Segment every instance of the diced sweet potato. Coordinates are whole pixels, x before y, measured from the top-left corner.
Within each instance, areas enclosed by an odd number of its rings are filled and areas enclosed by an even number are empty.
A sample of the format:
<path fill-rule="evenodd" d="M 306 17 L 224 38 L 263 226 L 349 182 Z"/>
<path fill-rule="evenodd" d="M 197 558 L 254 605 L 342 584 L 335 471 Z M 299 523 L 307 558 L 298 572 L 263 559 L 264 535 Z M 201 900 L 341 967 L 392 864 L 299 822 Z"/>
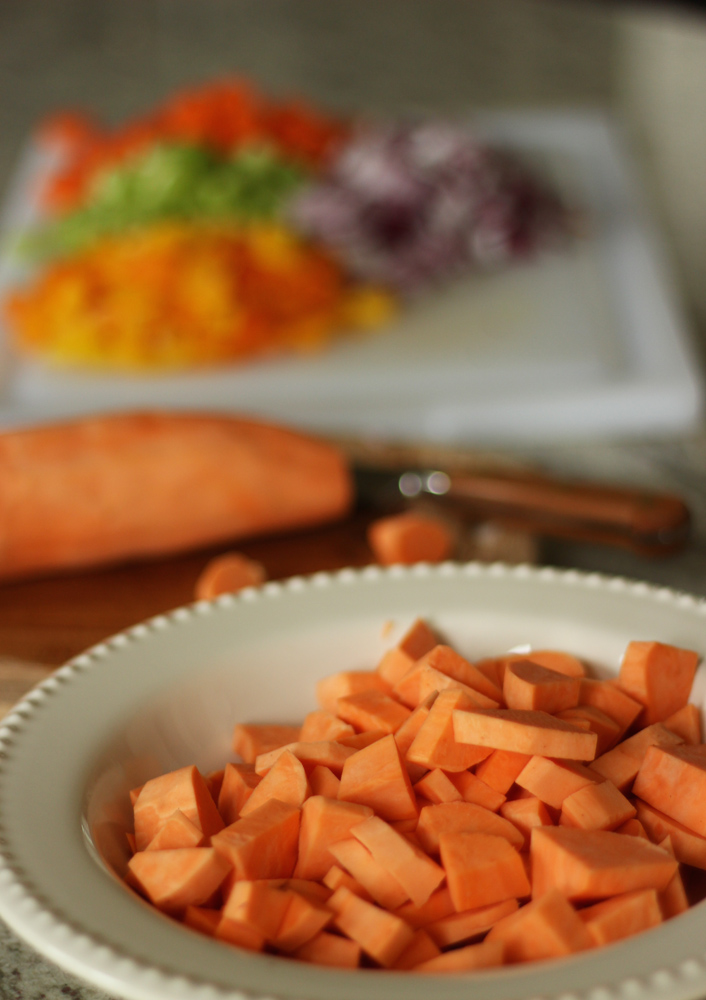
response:
<path fill-rule="evenodd" d="M 155 835 L 144 849 L 148 851 L 155 850 L 174 849 L 184 847 L 198 847 L 203 845 L 206 839 L 202 831 L 179 810 L 176 810 L 160 827 Z"/>
<path fill-rule="evenodd" d="M 592 941 L 584 925 L 573 907 L 558 890 L 552 889 L 496 923 L 487 936 L 486 941 L 504 943 L 506 962 L 511 963 L 540 960 L 565 956 L 591 948 Z"/>
<path fill-rule="evenodd" d="M 458 743 L 454 736 L 453 713 L 454 709 L 473 710 L 475 702 L 461 690 L 448 689 L 439 693 L 406 753 L 406 759 L 429 769 L 440 768 L 449 772 L 463 772 L 483 760 L 490 754 L 491 750 L 485 747 L 476 747 Z"/>
<path fill-rule="evenodd" d="M 379 816 L 387 820 L 399 820 L 417 817 L 417 804 L 408 774 L 393 735 L 389 735 L 369 746 L 356 752 L 346 760 L 342 770 L 339 799 L 371 806 Z"/>
<path fill-rule="evenodd" d="M 558 718 L 576 725 L 585 725 L 597 734 L 597 756 L 602 755 L 617 743 L 623 732 L 623 728 L 619 723 L 604 712 L 592 705 L 578 705 L 573 708 L 556 713 Z"/>
<path fill-rule="evenodd" d="M 223 779 L 218 799 L 218 808 L 225 825 L 229 825 L 239 818 L 241 809 L 261 780 L 260 776 L 256 773 L 253 764 L 240 764 L 228 762 L 225 767 Z"/>
<path fill-rule="evenodd" d="M 421 810 L 416 832 L 422 846 L 429 854 L 438 854 L 441 834 L 447 832 L 480 832 L 503 837 L 517 849 L 521 849 L 524 843 L 524 836 L 511 822 L 481 806 L 464 802 L 452 802 L 424 806 Z"/>
<path fill-rule="evenodd" d="M 660 924 L 663 918 L 656 889 L 646 889 L 628 893 L 594 904 L 579 911 L 579 915 L 590 935 L 594 945 L 599 946 L 618 941 Z"/>
<path fill-rule="evenodd" d="M 673 853 L 679 862 L 699 869 L 706 870 L 706 839 L 638 798 L 634 798 L 637 813 L 637 817 L 642 824 L 652 842 L 661 843 L 665 837 L 670 836 Z"/>
<path fill-rule="evenodd" d="M 389 910 L 395 910 L 409 899 L 408 893 L 395 877 L 380 862 L 376 860 L 365 846 L 354 838 L 350 838 L 333 843 L 329 848 L 335 861 L 361 885 L 372 899 L 381 906 Z"/>
<path fill-rule="evenodd" d="M 151 779 L 144 784 L 134 805 L 135 838 L 138 851 L 144 850 L 166 820 L 178 810 L 201 830 L 206 838 L 222 829 L 224 824 L 203 777 L 195 766 L 188 766 Z"/>
<path fill-rule="evenodd" d="M 531 886 L 519 853 L 505 837 L 484 833 L 459 832 L 455 833 L 442 833 L 439 838 L 439 848 L 442 866 L 446 872 L 447 880 L 454 906 L 458 912 L 530 895 Z"/>
<path fill-rule="evenodd" d="M 442 802 L 463 801 L 462 795 L 445 771 L 437 768 L 428 772 L 418 781 L 413 786 L 416 797 L 420 796 L 432 803 L 438 804 Z"/>
<path fill-rule="evenodd" d="M 445 876 L 444 870 L 431 859 L 426 853 L 418 848 L 378 816 L 372 816 L 353 826 L 351 832 L 354 838 L 362 843 L 379 863 L 396 878 L 414 904 L 420 906 L 424 904 L 443 881 Z"/>
<path fill-rule="evenodd" d="M 699 835 L 706 836 L 706 811 L 703 806 L 706 796 L 706 746 L 653 746 L 648 747 L 633 786 L 634 794 Z"/>
<path fill-rule="evenodd" d="M 459 742 L 528 754 L 580 760 L 594 760 L 597 738 L 595 733 L 586 731 L 558 719 L 546 712 L 502 709 L 483 709 L 471 712 L 455 710 L 453 716 L 455 737 Z"/>
<path fill-rule="evenodd" d="M 504 960 L 504 944 L 498 941 L 490 942 L 486 941 L 445 952 L 438 956 L 427 960 L 414 967 L 415 971 L 424 973 L 457 972 L 501 966 Z"/>
<path fill-rule="evenodd" d="M 663 889 L 672 877 L 677 867 L 675 860 L 665 851 L 653 844 L 634 837 L 627 837 L 613 832 L 575 829 L 566 827 L 537 827 L 531 833 L 532 892 L 533 898 L 538 898 L 551 889 L 557 889 L 569 900 L 587 902 L 645 888 Z"/>
<path fill-rule="evenodd" d="M 353 727 L 331 712 L 320 709 L 316 709 L 306 715 L 299 734 L 298 740 L 302 742 L 317 742 L 323 740 L 336 740 L 343 735 L 352 735 L 355 731 Z"/>
<path fill-rule="evenodd" d="M 373 810 L 368 806 L 316 796 L 312 796 L 305 801 L 302 808 L 297 861 L 294 871 L 295 877 L 307 879 L 322 879 L 334 863 L 334 859 L 329 850 L 330 845 L 349 837 L 354 826 L 373 815 Z"/>
<path fill-rule="evenodd" d="M 453 912 L 426 924 L 426 928 L 429 934 L 439 947 L 447 948 L 470 940 L 485 933 L 499 921 L 518 909 L 517 899 L 511 898 L 498 903 L 460 912 Z"/>
<path fill-rule="evenodd" d="M 441 955 L 440 949 L 425 930 L 421 928 L 414 932 L 414 936 L 411 942 L 394 963 L 393 968 L 397 970 L 409 970 L 424 962 Z"/>
<path fill-rule="evenodd" d="M 695 705 L 688 703 L 662 721 L 665 728 L 678 735 L 689 745 L 696 745 L 702 742 L 701 713 Z"/>
<path fill-rule="evenodd" d="M 370 690 L 378 690 L 384 692 L 390 692 L 390 686 L 375 670 L 359 670 L 357 671 L 345 671 L 330 675 L 320 680 L 316 686 L 316 697 L 320 708 L 332 714 L 336 714 L 338 698 L 344 697 Z"/>
<path fill-rule="evenodd" d="M 560 825 L 590 830 L 613 830 L 636 815 L 635 806 L 616 788 L 611 781 L 606 780 L 597 784 L 588 784 L 565 798 L 561 806 Z"/>
<path fill-rule="evenodd" d="M 377 666 L 377 671 L 384 680 L 390 685 L 394 685 L 411 667 L 418 660 L 438 643 L 438 638 L 426 622 L 421 619 L 416 619 L 397 645 L 393 647 L 384 654 Z"/>
<path fill-rule="evenodd" d="M 397 916 L 361 899 L 342 886 L 334 894 L 329 901 L 329 907 L 335 911 L 334 925 L 346 936 L 359 944 L 365 953 L 384 968 L 392 967 L 401 954 L 411 943 L 414 937 L 414 932 L 410 926 Z"/>
<path fill-rule="evenodd" d="M 617 722 L 621 728 L 621 734 L 627 731 L 640 714 L 643 707 L 641 703 L 630 696 L 613 682 L 589 678 L 583 678 L 580 683 L 579 704 L 592 706 L 602 711 Z"/>
<path fill-rule="evenodd" d="M 619 686 L 643 706 L 643 725 L 649 725 L 663 720 L 687 704 L 699 659 L 697 652 L 658 642 L 633 641 L 628 644 L 623 657 L 618 678 Z"/>
<path fill-rule="evenodd" d="M 346 759 L 355 752 L 355 748 L 345 746 L 342 742 L 322 740 L 313 742 L 293 742 L 267 752 L 256 757 L 254 766 L 257 773 L 262 776 L 266 775 L 281 755 L 286 752 L 293 754 L 304 766 L 305 770 L 312 770 L 316 765 L 328 766 L 335 774 L 340 774 Z"/>
<path fill-rule="evenodd" d="M 241 817 L 248 815 L 257 809 L 267 801 L 273 799 L 288 803 L 300 808 L 311 791 L 304 767 L 300 760 L 288 750 L 284 750 L 242 806 L 240 812 Z"/>
<path fill-rule="evenodd" d="M 322 931 L 293 952 L 293 957 L 305 961 L 325 966 L 354 969 L 359 966 L 362 949 L 358 943 L 350 939 L 326 931 Z"/>
<path fill-rule="evenodd" d="M 543 666 L 530 659 L 521 659 L 508 664 L 504 674 L 503 693 L 505 703 L 508 709 L 534 710 L 545 711 L 551 714 L 576 706 L 578 702 L 580 686 L 580 678 L 570 677 Z"/>
<path fill-rule="evenodd" d="M 411 710 L 382 691 L 365 691 L 338 699 L 336 712 L 338 717 L 354 726 L 357 731 L 380 731 L 388 734 L 396 732 L 411 714 Z"/>
<path fill-rule="evenodd" d="M 590 769 L 610 781 L 621 791 L 629 790 L 640 768 L 648 748 L 652 746 L 676 746 L 683 742 L 682 738 L 658 722 L 645 728 L 623 740 L 616 746 L 590 763 Z"/>
<path fill-rule="evenodd" d="M 507 796 L 493 788 L 471 771 L 463 771 L 449 775 L 451 781 L 456 787 L 464 801 L 476 804 L 497 812 L 505 801 Z"/>
<path fill-rule="evenodd" d="M 251 724 L 239 723 L 234 726 L 232 741 L 232 748 L 234 753 L 240 756 L 245 763 L 253 763 L 258 755 L 265 754 L 282 746 L 299 740 L 300 727 L 296 726 L 276 724 Z"/>
<path fill-rule="evenodd" d="M 553 820 L 545 804 L 538 798 L 533 796 L 506 801 L 500 808 L 500 815 L 512 823 L 524 836 L 523 848 L 527 848 L 530 841 L 532 829 L 538 826 L 546 826 L 553 825 Z"/>
<path fill-rule="evenodd" d="M 574 761 L 556 760 L 544 756 L 534 755 L 515 779 L 518 785 L 553 808 L 560 809 L 566 797 L 587 785 L 594 784 L 602 779 L 587 767 Z"/>
<path fill-rule="evenodd" d="M 218 888 L 230 870 L 230 864 L 211 847 L 195 847 L 166 850 L 137 852 L 128 862 L 130 874 L 141 890 L 154 905 L 167 913 L 178 914 L 190 905 L 198 906 L 204 904 Z"/>
<path fill-rule="evenodd" d="M 300 818 L 300 809 L 295 806 L 271 799 L 249 815 L 240 819 L 213 836 L 211 840 L 212 846 L 233 866 L 237 879 L 265 879 L 292 876 L 297 861 Z"/>
<path fill-rule="evenodd" d="M 495 790 L 505 794 L 509 792 L 517 777 L 531 758 L 530 754 L 519 753 L 509 750 L 496 750 L 476 767 L 475 772 L 476 776 Z"/>

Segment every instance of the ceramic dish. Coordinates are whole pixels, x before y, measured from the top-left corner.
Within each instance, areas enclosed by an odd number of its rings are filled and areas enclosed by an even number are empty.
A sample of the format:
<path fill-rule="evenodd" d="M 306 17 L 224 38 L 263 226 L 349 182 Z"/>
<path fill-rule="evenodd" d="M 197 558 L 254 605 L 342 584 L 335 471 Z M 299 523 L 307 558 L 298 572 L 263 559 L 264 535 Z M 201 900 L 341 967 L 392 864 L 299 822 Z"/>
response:
<path fill-rule="evenodd" d="M 104 859 L 119 867 L 128 811 L 128 790 L 149 776 L 194 762 L 206 772 L 228 760 L 230 732 L 235 721 L 298 721 L 314 706 L 314 681 L 341 669 L 370 668 L 418 614 L 425 617 L 471 660 L 522 644 L 561 647 L 588 660 L 602 677 L 614 672 L 630 639 L 658 639 L 706 652 L 706 603 L 686 595 L 594 575 L 519 567 L 448 564 L 385 571 L 378 568 L 299 578 L 184 608 L 129 630 L 72 661 L 25 698 L 0 728 L 0 917 L 47 958 L 112 995 L 133 1000 L 232 1000 L 240 996 L 317 1000 L 426 1000 L 431 989 L 439 1000 L 454 1000 L 472 987 L 474 1000 L 516 1000 L 534 997 L 595 1000 L 690 1000 L 706 994 L 706 908 L 703 903 L 658 928 L 612 946 L 572 958 L 465 975 L 428 976 L 382 971 L 334 971 L 280 958 L 244 952 L 202 936 L 164 917 L 123 887 Z M 706 704 L 706 678 L 701 669 L 691 699 Z"/>

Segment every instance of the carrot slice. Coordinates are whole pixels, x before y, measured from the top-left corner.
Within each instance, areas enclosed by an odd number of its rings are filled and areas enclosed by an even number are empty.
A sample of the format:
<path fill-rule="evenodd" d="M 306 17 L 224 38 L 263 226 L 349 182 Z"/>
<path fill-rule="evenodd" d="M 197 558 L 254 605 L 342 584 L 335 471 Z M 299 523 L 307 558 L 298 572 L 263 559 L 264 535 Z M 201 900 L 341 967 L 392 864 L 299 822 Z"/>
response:
<path fill-rule="evenodd" d="M 328 848 L 333 844 L 349 837 L 354 826 L 374 815 L 370 807 L 354 803 L 336 800 L 317 795 L 311 797 L 304 802 L 302 809 L 297 862 L 294 872 L 296 877 L 307 879 L 322 879 L 334 863 L 334 858 Z"/>
<path fill-rule="evenodd" d="M 383 565 L 410 564 L 422 561 L 439 562 L 451 556 L 455 542 L 452 532 L 445 523 L 436 518 L 410 511 L 375 520 L 370 524 L 367 534 L 368 542 L 376 560 Z"/>
<path fill-rule="evenodd" d="M 628 644 L 623 657 L 618 678 L 619 686 L 644 706 L 643 723 L 649 725 L 661 721 L 687 704 L 699 659 L 699 654 L 693 651 L 658 642 L 633 641 Z"/>
<path fill-rule="evenodd" d="M 354 753 L 344 762 L 339 790 L 339 799 L 370 806 L 378 815 L 387 820 L 398 820 L 416 818 L 418 811 L 410 780 L 393 735 L 389 735 L 365 748 Z"/>
<path fill-rule="evenodd" d="M 429 854 L 438 854 L 441 834 L 445 832 L 480 832 L 503 837 L 518 849 L 522 848 L 524 841 L 523 835 L 511 822 L 483 807 L 475 804 L 463 802 L 452 802 L 427 805 L 422 808 L 417 826 L 417 835 L 422 846 Z"/>
<path fill-rule="evenodd" d="M 568 900 L 591 901 L 645 888 L 663 889 L 672 877 L 677 867 L 676 861 L 664 850 L 649 842 L 607 831 L 583 830 L 564 827 L 538 827 L 532 831 L 530 852 L 533 880 L 532 893 L 534 899 L 556 887 Z"/>
<path fill-rule="evenodd" d="M 195 766 L 188 766 L 149 780 L 142 787 L 133 809 L 137 850 L 144 850 L 162 825 L 178 809 L 208 837 L 222 829 L 224 824 L 203 777 Z"/>
<path fill-rule="evenodd" d="M 210 898 L 223 881 L 230 869 L 230 864 L 211 847 L 195 847 L 153 851 L 142 851 L 135 854 L 127 864 L 132 877 L 146 896 L 156 907 L 169 913 L 180 913 L 189 905 L 202 905 Z"/>
<path fill-rule="evenodd" d="M 591 948 L 592 940 L 579 916 L 571 904 L 558 890 L 552 889 L 498 922 L 489 932 L 486 941 L 502 942 L 505 947 L 505 958 L 508 963 L 534 961 L 565 956 Z"/>
<path fill-rule="evenodd" d="M 389 685 L 393 685 L 410 669 L 413 664 L 438 643 L 437 637 L 427 623 L 421 619 L 416 619 L 397 645 L 386 651 L 379 662 L 376 669 L 379 674 Z"/>
<path fill-rule="evenodd" d="M 295 741 L 299 740 L 300 727 L 276 724 L 250 724 L 238 723 L 234 728 L 232 742 L 233 752 L 241 757 L 245 763 L 254 763 L 257 756 L 264 754 Z"/>
<path fill-rule="evenodd" d="M 566 675 L 545 667 L 530 659 L 514 661 L 508 665 L 504 673 L 503 692 L 504 701 L 509 709 L 536 710 L 545 711 L 553 714 L 568 708 L 575 707 L 578 703 L 580 687 L 580 679 Z"/>
<path fill-rule="evenodd" d="M 424 904 L 443 881 L 445 877 L 443 869 L 404 836 L 396 831 L 378 816 L 372 816 L 355 825 L 351 831 L 354 838 L 362 843 L 379 863 L 396 878 L 414 904 L 420 906 Z"/>
<path fill-rule="evenodd" d="M 475 969 L 490 968 L 502 965 L 504 961 L 504 946 L 502 942 L 492 942 L 486 941 L 443 953 L 437 957 L 425 961 L 414 967 L 415 971 L 425 973 L 451 972 L 458 971 L 470 971 Z"/>
<path fill-rule="evenodd" d="M 594 760 L 597 741 L 596 734 L 580 729 L 545 712 L 502 709 L 482 709 L 473 712 L 454 710 L 453 717 L 455 738 L 459 742 L 528 754 L 582 760 Z"/>
<path fill-rule="evenodd" d="M 300 819 L 300 808 L 274 799 L 270 799 L 249 815 L 238 820 L 211 838 L 211 845 L 233 866 L 237 879 L 260 879 L 292 876 L 297 860 Z"/>
<path fill-rule="evenodd" d="M 458 832 L 454 833 L 441 833 L 439 840 L 439 851 L 454 906 L 458 912 L 530 895 L 531 886 L 518 851 L 503 837 L 485 833 Z"/>
<path fill-rule="evenodd" d="M 701 836 L 706 836 L 706 813 L 702 805 L 706 798 L 706 746 L 674 746 L 670 747 L 653 745 L 648 748 L 633 785 L 634 794 Z"/>
<path fill-rule="evenodd" d="M 358 943 L 361 947 L 375 962 L 384 967 L 392 967 L 401 954 L 411 943 L 414 937 L 414 932 L 411 927 L 398 917 L 360 898 L 345 888 L 340 886 L 329 900 L 329 907 L 335 912 L 334 925 L 345 935 Z"/>
<path fill-rule="evenodd" d="M 579 915 L 596 946 L 601 946 L 623 939 L 660 924 L 663 918 L 657 892 L 653 888 L 628 893 L 594 904 L 579 911 Z"/>

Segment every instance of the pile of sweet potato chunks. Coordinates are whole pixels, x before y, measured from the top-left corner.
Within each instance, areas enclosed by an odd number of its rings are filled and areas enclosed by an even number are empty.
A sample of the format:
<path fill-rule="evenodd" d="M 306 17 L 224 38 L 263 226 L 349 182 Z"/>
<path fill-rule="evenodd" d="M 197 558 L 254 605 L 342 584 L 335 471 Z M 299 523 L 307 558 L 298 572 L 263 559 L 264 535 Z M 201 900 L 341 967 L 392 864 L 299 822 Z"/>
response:
<path fill-rule="evenodd" d="M 205 777 L 193 765 L 150 780 L 133 792 L 134 820 L 127 883 L 168 916 L 232 945 L 331 966 L 434 972 L 478 969 L 569 955 L 652 928 L 689 907 L 684 877 L 692 869 L 706 869 L 706 756 L 698 710 L 688 702 L 699 658 L 696 652 L 653 641 L 629 642 L 615 679 L 590 678 L 584 663 L 569 653 L 544 650 L 470 662 L 442 641 L 426 622 L 417 619 L 374 669 L 331 674 L 316 685 L 318 706 L 298 725 L 237 723 L 233 735 L 234 762 Z"/>

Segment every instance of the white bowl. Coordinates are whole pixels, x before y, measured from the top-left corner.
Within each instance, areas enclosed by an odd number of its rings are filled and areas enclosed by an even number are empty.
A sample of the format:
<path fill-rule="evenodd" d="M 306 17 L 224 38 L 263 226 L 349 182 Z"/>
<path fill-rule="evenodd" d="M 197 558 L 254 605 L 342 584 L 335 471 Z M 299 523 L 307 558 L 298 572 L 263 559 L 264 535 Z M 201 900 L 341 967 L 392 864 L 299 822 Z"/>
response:
<path fill-rule="evenodd" d="M 608 947 L 566 959 L 471 974 L 427 976 L 374 970 L 338 971 L 235 949 L 176 924 L 127 891 L 101 857 L 120 867 L 129 788 L 158 773 L 192 763 L 207 772 L 228 760 L 230 734 L 235 721 L 299 721 L 313 706 L 316 679 L 343 669 L 370 668 L 415 616 L 424 616 L 472 660 L 523 644 L 566 649 L 590 661 L 601 676 L 615 673 L 628 640 L 655 639 L 706 652 L 706 603 L 686 595 L 595 575 L 522 567 L 446 564 L 384 571 L 376 568 L 299 578 L 180 609 L 121 634 L 72 661 L 27 696 L 0 729 L 0 917 L 48 959 L 112 995 L 133 1000 L 213 1000 L 246 996 L 328 1000 L 426 1000 L 431 990 L 439 1000 L 454 1000 L 470 989 L 475 1000 L 584 997 L 588 1000 L 689 1000 L 706 995 L 706 910 L 702 903 L 656 929 Z M 691 700 L 706 704 L 706 677 L 700 668 Z"/>

